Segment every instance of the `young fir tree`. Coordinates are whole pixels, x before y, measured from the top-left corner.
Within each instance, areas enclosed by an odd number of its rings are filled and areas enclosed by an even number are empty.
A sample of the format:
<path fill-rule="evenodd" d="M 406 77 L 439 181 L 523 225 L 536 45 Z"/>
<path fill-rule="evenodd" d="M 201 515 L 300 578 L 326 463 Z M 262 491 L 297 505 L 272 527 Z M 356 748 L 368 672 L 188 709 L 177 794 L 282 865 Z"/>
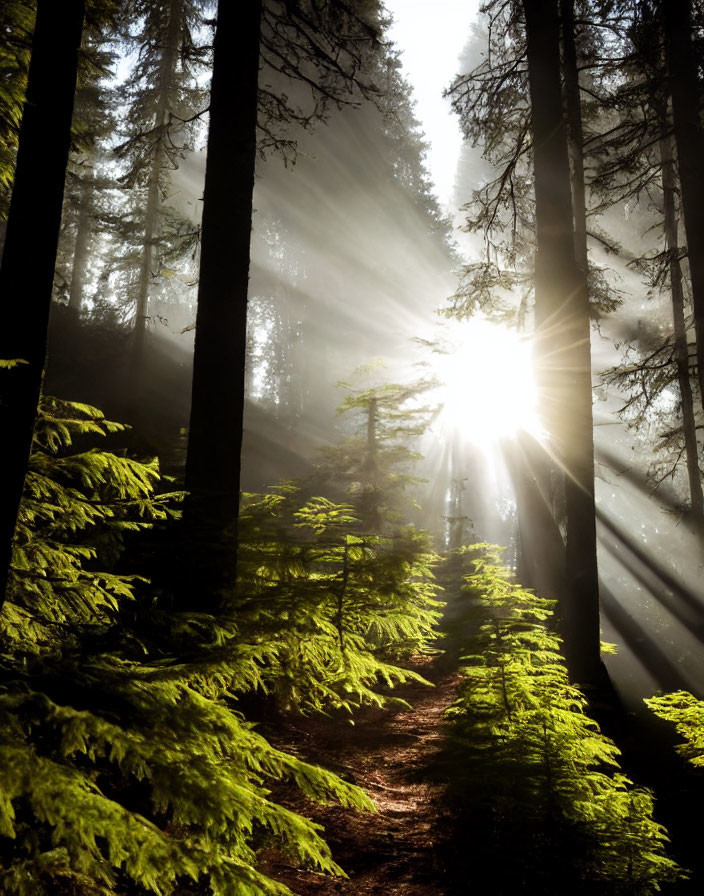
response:
<path fill-rule="evenodd" d="M 704 766 L 704 701 L 698 699 L 686 690 L 650 697 L 643 702 L 659 717 L 675 725 L 678 734 L 684 739 L 684 743 L 678 746 L 677 750 L 695 766 Z"/>
<path fill-rule="evenodd" d="M 542 599 L 513 581 L 500 564 L 499 549 L 489 545 L 475 545 L 474 572 L 467 577 L 465 591 L 473 606 L 475 632 L 469 640 L 457 699 L 448 712 L 452 736 L 461 765 L 455 793 L 467 807 L 473 829 L 482 831 L 475 845 L 478 862 L 486 861 L 483 871 L 493 883 L 493 892 L 557 892 L 646 894 L 658 892 L 660 884 L 683 876 L 676 864 L 665 855 L 666 832 L 653 818 L 653 798 L 648 791 L 637 787 L 619 770 L 618 750 L 586 713 L 586 700 L 578 688 L 570 684 L 559 638 L 550 627 L 554 602 Z M 509 867 L 499 861 L 508 849 L 513 856 Z"/>
<path fill-rule="evenodd" d="M 337 488 L 343 487 L 367 532 L 388 533 L 412 508 L 413 504 L 407 488 L 418 481 L 413 475 L 413 466 L 421 458 L 413 446 L 428 427 L 433 411 L 429 405 L 422 403 L 422 396 L 436 385 L 433 380 L 425 379 L 406 384 L 388 382 L 379 372 L 378 365 L 370 365 L 356 371 L 356 382 L 340 384 L 349 393 L 338 409 L 338 413 L 345 416 L 350 435 L 339 445 L 323 451 L 324 461 L 319 474 Z"/>
<path fill-rule="evenodd" d="M 262 673 L 263 686 L 277 695 L 283 706 L 305 712 L 341 709 L 351 712 L 361 704 L 385 705 L 397 702 L 377 688 L 422 678 L 398 665 L 399 661 L 432 645 L 439 613 L 433 569 L 438 559 L 431 549 L 427 536 L 411 527 L 401 527 L 389 537 L 367 532 L 349 504 L 336 503 L 319 496 L 306 499 L 294 486 L 282 486 L 266 494 L 245 496 L 240 522 L 239 585 L 234 610 L 242 636 L 253 643 L 270 643 L 273 657 Z"/>
<path fill-rule="evenodd" d="M 46 399 L 39 419 L 18 528 L 7 600 L 0 619 L 0 888 L 6 894 L 168 894 L 193 886 L 215 894 L 288 894 L 288 890 L 256 870 L 256 850 L 272 840 L 313 868 L 340 874 L 315 825 L 269 800 L 269 782 L 289 777 L 306 796 L 369 809 L 367 797 L 331 774 L 271 747 L 234 708 L 233 697 L 260 685 L 264 659 L 276 656 L 277 644 L 263 636 L 249 644 L 221 625 L 218 640 L 195 651 L 203 618 L 161 612 L 150 587 L 139 578 L 114 571 L 126 535 L 148 528 L 174 512 L 175 495 L 159 493 L 159 468 L 89 446 L 93 439 L 123 430 L 91 407 Z"/>

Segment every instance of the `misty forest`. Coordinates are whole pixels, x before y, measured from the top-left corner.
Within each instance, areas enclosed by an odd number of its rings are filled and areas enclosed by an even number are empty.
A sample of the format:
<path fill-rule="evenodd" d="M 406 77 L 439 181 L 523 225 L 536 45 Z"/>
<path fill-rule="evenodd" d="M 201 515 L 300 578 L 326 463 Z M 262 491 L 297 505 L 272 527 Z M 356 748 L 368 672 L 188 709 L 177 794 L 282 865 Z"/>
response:
<path fill-rule="evenodd" d="M 692 0 L 371 0 L 1 0 L 0 31 L 0 893 L 15 896 L 411 896 L 701 893 L 704 886 L 704 236 L 704 2 Z"/>

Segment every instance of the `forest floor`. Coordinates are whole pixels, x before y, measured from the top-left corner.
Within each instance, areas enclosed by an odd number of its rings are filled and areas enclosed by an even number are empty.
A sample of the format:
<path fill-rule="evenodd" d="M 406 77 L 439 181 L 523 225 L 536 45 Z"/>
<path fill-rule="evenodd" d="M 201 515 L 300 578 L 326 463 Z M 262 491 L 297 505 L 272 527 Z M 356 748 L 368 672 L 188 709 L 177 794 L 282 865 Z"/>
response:
<path fill-rule="evenodd" d="M 452 829 L 450 814 L 444 803 L 442 782 L 433 779 L 432 768 L 441 755 L 444 740 L 443 712 L 453 699 L 458 678 L 441 658 L 417 657 L 406 665 L 426 678 L 433 686 L 411 683 L 395 688 L 393 694 L 409 702 L 411 709 L 366 709 L 356 714 L 354 725 L 339 719 L 290 718 L 274 739 L 278 747 L 289 748 L 364 788 L 376 804 L 377 814 L 361 814 L 334 806 L 312 806 L 289 793 L 276 794 L 290 808 L 297 809 L 322 824 L 333 855 L 349 876 L 347 880 L 294 869 L 279 853 L 266 855 L 263 870 L 302 896 L 438 896 L 446 891 L 447 871 L 443 859 Z"/>

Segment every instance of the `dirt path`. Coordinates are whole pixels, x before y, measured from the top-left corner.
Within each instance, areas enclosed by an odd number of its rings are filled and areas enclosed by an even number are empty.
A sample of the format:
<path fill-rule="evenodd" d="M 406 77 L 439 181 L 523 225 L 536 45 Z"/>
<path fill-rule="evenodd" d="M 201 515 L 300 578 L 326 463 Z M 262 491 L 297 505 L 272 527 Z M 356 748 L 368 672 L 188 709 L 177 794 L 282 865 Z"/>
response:
<path fill-rule="evenodd" d="M 291 806 L 305 812 L 323 825 L 335 859 L 349 875 L 348 881 L 290 869 L 279 856 L 266 861 L 267 872 L 302 896 L 322 896 L 326 894 L 347 894 L 357 896 L 441 896 L 446 887 L 441 845 L 451 828 L 450 819 L 441 802 L 442 786 L 427 775 L 442 745 L 442 714 L 453 697 L 456 679 L 429 658 L 419 658 L 411 666 L 436 685 L 431 688 L 414 683 L 393 692 L 411 703 L 412 710 L 366 710 L 355 718 L 355 725 L 333 720 L 297 720 L 286 726 L 281 746 L 295 746 L 302 755 L 341 774 L 346 779 L 364 787 L 377 805 L 378 815 L 360 815 L 335 807 Z"/>

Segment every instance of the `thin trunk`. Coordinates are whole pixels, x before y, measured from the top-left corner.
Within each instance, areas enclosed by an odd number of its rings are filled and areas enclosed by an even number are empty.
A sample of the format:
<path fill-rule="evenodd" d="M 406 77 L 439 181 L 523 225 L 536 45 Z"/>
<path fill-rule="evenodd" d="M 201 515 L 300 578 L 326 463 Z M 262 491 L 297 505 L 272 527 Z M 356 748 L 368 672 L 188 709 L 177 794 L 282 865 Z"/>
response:
<path fill-rule="evenodd" d="M 571 187 L 573 211 L 574 242 L 576 263 L 581 270 L 588 274 L 585 184 L 584 176 L 583 135 L 581 108 L 581 102 L 574 25 L 574 0 L 560 0 L 560 9 L 563 58 L 564 90 L 571 174 Z"/>
<path fill-rule="evenodd" d="M 674 156 L 672 139 L 669 135 L 661 137 L 660 146 L 666 247 L 669 257 L 669 268 L 675 344 L 675 356 L 681 400 L 686 461 L 692 514 L 696 525 L 701 528 L 704 521 L 704 496 L 699 466 L 694 403 L 689 374 L 689 362 L 684 307 L 684 295 L 679 257 Z"/>
<path fill-rule="evenodd" d="M 92 218 L 90 207 L 91 192 L 93 188 L 89 178 L 82 184 L 79 211 L 72 264 L 68 306 L 77 316 L 81 311 L 85 287 L 88 252 L 90 237 L 90 225 Z"/>
<path fill-rule="evenodd" d="M 560 36 L 557 0 L 523 0 L 526 23 L 528 69 L 532 116 L 536 211 L 536 336 L 543 417 L 564 482 L 567 529 L 566 546 L 566 570 L 567 592 L 561 606 L 566 651 L 573 676 L 581 682 L 596 681 L 599 676 L 599 646 L 600 636 L 594 500 L 594 469 L 589 314 L 586 272 L 578 268 L 575 258 L 570 170 L 560 74 Z"/>
<path fill-rule="evenodd" d="M 154 265 L 154 249 L 158 240 L 160 193 L 160 181 L 165 159 L 164 143 L 168 124 L 170 95 L 172 90 L 178 57 L 181 31 L 181 0 L 171 0 L 166 38 L 161 61 L 157 86 L 157 105 L 155 113 L 154 128 L 156 139 L 147 185 L 147 200 L 145 212 L 144 237 L 140 264 L 130 373 L 131 381 L 132 401 L 137 401 L 143 378 L 149 308 L 149 294 Z"/>
<path fill-rule="evenodd" d="M 704 179 L 701 175 L 701 164 L 704 153 L 704 143 L 700 119 L 699 93 L 700 89 L 696 56 L 692 40 L 693 28 L 690 0 L 661 0 L 660 6 L 665 35 L 665 54 L 668 71 L 683 215 L 692 288 L 696 342 L 698 379 L 701 403 L 704 407 Z"/>
<path fill-rule="evenodd" d="M 4 600 L 15 525 L 26 474 L 45 361 L 47 333 L 69 148 L 78 59 L 84 16 L 84 0 L 38 0 L 24 112 L 20 129 L 14 182 L 0 274 L 0 306 L 3 322 L 0 332 L 0 358 L 7 360 L 22 359 L 25 363 L 10 370 L 0 370 L 0 471 L 0 605 Z"/>
<path fill-rule="evenodd" d="M 197 564 L 209 577 L 211 607 L 218 607 L 218 592 L 234 587 L 237 567 L 237 532 L 246 358 L 247 306 L 255 161 L 261 0 L 253 0 L 241 6 L 220 0 L 215 41 L 201 243 L 201 258 L 194 354 L 192 400 L 185 485 L 190 494 L 184 517 L 199 555 Z"/>
<path fill-rule="evenodd" d="M 377 488 L 379 484 L 378 477 L 377 437 L 378 419 L 378 402 L 377 398 L 371 398 L 367 415 L 367 428 L 366 455 L 364 465 L 367 480 L 367 484 L 373 488 Z"/>

